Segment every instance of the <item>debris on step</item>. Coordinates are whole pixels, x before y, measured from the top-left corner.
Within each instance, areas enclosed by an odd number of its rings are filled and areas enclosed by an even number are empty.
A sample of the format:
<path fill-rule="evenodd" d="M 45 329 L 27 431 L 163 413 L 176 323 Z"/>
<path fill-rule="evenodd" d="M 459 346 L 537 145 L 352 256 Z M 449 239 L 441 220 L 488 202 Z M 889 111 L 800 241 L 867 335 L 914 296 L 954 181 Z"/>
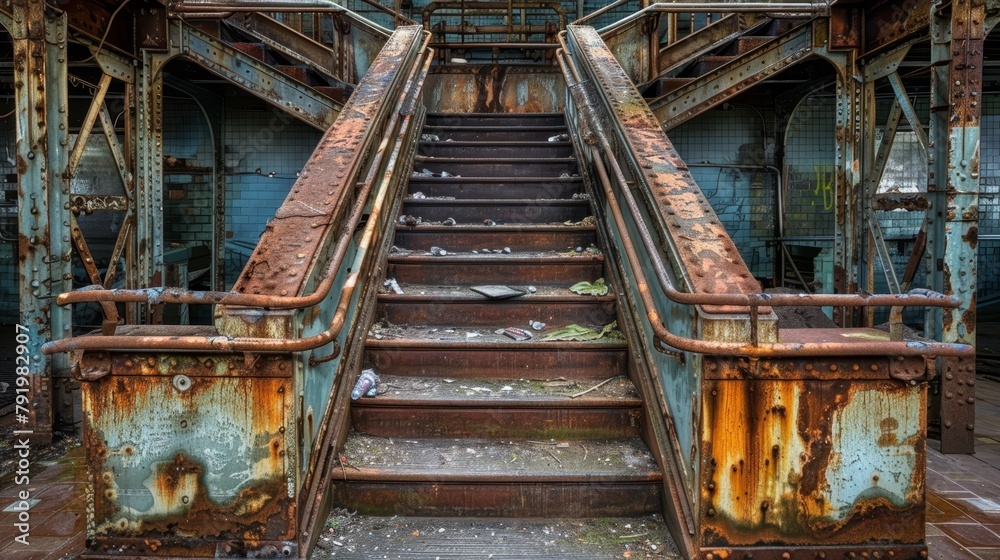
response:
<path fill-rule="evenodd" d="M 449 226 L 455 226 L 457 223 L 455 219 L 449 217 L 442 222 L 442 225 Z"/>
<path fill-rule="evenodd" d="M 582 246 L 578 246 L 575 248 L 575 252 L 578 253 L 582 253 L 584 249 L 583 248 Z"/>
<path fill-rule="evenodd" d="M 431 255 L 438 256 L 445 256 L 448 254 L 446 250 L 439 247 L 433 246 L 432 246 L 429 251 Z"/>
<path fill-rule="evenodd" d="M 421 141 L 426 142 L 439 142 L 440 140 L 439 136 L 438 135 L 430 134 L 422 134 L 421 137 Z"/>
<path fill-rule="evenodd" d="M 569 288 L 570 291 L 582 295 L 604 296 L 608 293 L 609 289 L 602 277 L 592 282 L 582 281 L 575 284 Z"/>
<path fill-rule="evenodd" d="M 401 215 L 398 221 L 399 224 L 411 227 L 418 225 L 422 222 L 421 218 L 410 215 Z"/>
<path fill-rule="evenodd" d="M 475 254 L 479 254 L 479 251 L 478 251 L 474 249 L 470 251 L 472 252 L 471 253 Z"/>
<path fill-rule="evenodd" d="M 574 193 L 572 197 L 575 200 L 589 200 L 590 196 L 588 193 Z"/>
<path fill-rule="evenodd" d="M 511 252 L 511 251 L 510 247 L 504 247 L 502 251 L 502 252 L 506 254 L 510 254 Z"/>
<path fill-rule="evenodd" d="M 452 174 L 446 171 L 442 171 L 439 176 L 443 178 L 459 178 L 462 176 Z"/>
<path fill-rule="evenodd" d="M 479 337 L 482 335 L 480 333 L 476 332 L 467 332 L 465 336 L 467 337 L 465 338 L 474 338 Z"/>
<path fill-rule="evenodd" d="M 496 330 L 497 334 L 502 334 L 516 341 L 523 341 L 530 340 L 532 337 L 531 333 L 522 329 L 514 327 L 508 327 L 508 328 Z"/>
<path fill-rule="evenodd" d="M 410 194 L 409 197 L 413 199 L 425 199 L 426 197 L 421 191 L 417 191 Z"/>
<path fill-rule="evenodd" d="M 533 294 L 537 292 L 537 288 L 534 286 L 528 286 L 527 289 L 528 292 Z"/>
<path fill-rule="evenodd" d="M 373 369 L 364 369 L 361 373 L 354 389 L 351 394 L 352 400 L 359 400 L 362 396 L 369 397 L 375 397 L 377 394 L 377 386 L 380 381 L 378 376 Z"/>
<path fill-rule="evenodd" d="M 489 227 L 496 226 L 496 222 L 494 220 L 488 218 L 483 220 L 483 225 Z"/>
<path fill-rule="evenodd" d="M 395 294 L 400 295 L 404 294 L 404 292 L 400 286 L 395 278 L 390 278 L 385 281 L 383 285 L 391 289 Z"/>
<path fill-rule="evenodd" d="M 590 341 L 603 339 L 618 340 L 623 339 L 623 335 L 617 328 L 617 321 L 613 321 L 603 327 L 599 332 L 576 324 L 572 324 L 562 329 L 550 333 L 541 340 L 545 341 Z"/>
<path fill-rule="evenodd" d="M 429 170 L 425 168 L 420 171 L 414 171 L 411 176 L 414 177 L 425 178 L 429 177 L 433 177 L 436 175 Z"/>
<path fill-rule="evenodd" d="M 485 285 L 481 286 L 473 286 L 468 289 L 492 299 L 506 299 L 521 296 L 525 294 L 524 291 L 506 286 L 500 285 Z"/>
<path fill-rule="evenodd" d="M 557 135 L 548 138 L 548 142 L 562 142 L 569 141 L 570 138 L 568 134 L 565 133 Z"/>
<path fill-rule="evenodd" d="M 531 328 L 536 331 L 540 331 L 545 328 L 546 324 L 542 322 L 536 321 L 529 321 L 528 323 Z"/>

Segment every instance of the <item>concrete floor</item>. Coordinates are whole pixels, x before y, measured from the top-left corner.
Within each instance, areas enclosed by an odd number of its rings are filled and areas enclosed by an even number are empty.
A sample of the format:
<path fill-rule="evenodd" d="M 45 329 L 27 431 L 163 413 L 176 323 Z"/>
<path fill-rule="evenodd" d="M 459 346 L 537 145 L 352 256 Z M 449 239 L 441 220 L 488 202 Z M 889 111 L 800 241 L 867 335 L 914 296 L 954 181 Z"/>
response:
<path fill-rule="evenodd" d="M 977 384 L 977 442 L 975 455 L 943 455 L 936 451 L 939 442 L 929 441 L 927 465 L 927 541 L 931 559 L 954 560 L 969 559 L 1000 560 L 1000 382 L 981 377 Z M 33 497 L 39 500 L 30 507 L 30 545 L 14 542 L 18 513 L 11 510 L 22 487 L 15 486 L 10 479 L 5 480 L 0 491 L 0 532 L 0 558 L 15 560 L 51 560 L 73 557 L 83 550 L 85 542 L 85 507 L 82 448 L 76 447 L 57 460 L 39 461 L 33 468 L 29 488 Z M 10 443 L 3 442 L 0 453 L 11 453 Z"/>

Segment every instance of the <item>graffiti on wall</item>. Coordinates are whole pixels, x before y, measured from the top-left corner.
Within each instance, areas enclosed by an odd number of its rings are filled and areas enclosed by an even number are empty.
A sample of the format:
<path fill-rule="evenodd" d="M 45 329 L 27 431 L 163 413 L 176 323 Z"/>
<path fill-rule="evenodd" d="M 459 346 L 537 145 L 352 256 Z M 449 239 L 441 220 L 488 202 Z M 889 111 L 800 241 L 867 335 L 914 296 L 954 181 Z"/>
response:
<path fill-rule="evenodd" d="M 834 210 L 835 199 L 834 190 L 836 176 L 834 166 L 830 165 L 814 165 L 815 183 L 812 191 L 814 198 L 811 202 L 812 207 L 821 204 L 825 212 Z"/>

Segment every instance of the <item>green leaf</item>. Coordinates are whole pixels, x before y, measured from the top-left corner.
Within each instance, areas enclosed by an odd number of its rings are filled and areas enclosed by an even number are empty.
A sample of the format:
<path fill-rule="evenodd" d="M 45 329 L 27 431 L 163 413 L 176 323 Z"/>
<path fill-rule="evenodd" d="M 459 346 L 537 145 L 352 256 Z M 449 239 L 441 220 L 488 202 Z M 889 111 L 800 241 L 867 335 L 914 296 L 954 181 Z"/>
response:
<path fill-rule="evenodd" d="M 617 321 L 613 321 L 602 328 L 599 332 L 577 324 L 573 324 L 548 334 L 541 340 L 546 341 L 589 341 L 607 338 L 618 340 L 623 338 L 621 332 L 617 330 Z"/>
<path fill-rule="evenodd" d="M 592 282 L 583 281 L 573 285 L 569 288 L 572 292 L 583 295 L 603 296 L 608 293 L 609 289 L 602 277 Z"/>

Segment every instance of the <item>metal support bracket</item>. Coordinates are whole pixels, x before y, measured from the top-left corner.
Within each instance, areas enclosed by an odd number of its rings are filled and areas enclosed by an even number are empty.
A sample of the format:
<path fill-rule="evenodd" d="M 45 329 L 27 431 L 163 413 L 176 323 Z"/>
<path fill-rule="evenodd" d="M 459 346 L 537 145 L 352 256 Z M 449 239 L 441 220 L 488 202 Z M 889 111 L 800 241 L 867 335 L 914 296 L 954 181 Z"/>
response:
<path fill-rule="evenodd" d="M 72 369 L 73 377 L 80 381 L 95 381 L 111 373 L 111 361 L 110 352 L 104 351 L 96 352 L 84 352 Z"/>

